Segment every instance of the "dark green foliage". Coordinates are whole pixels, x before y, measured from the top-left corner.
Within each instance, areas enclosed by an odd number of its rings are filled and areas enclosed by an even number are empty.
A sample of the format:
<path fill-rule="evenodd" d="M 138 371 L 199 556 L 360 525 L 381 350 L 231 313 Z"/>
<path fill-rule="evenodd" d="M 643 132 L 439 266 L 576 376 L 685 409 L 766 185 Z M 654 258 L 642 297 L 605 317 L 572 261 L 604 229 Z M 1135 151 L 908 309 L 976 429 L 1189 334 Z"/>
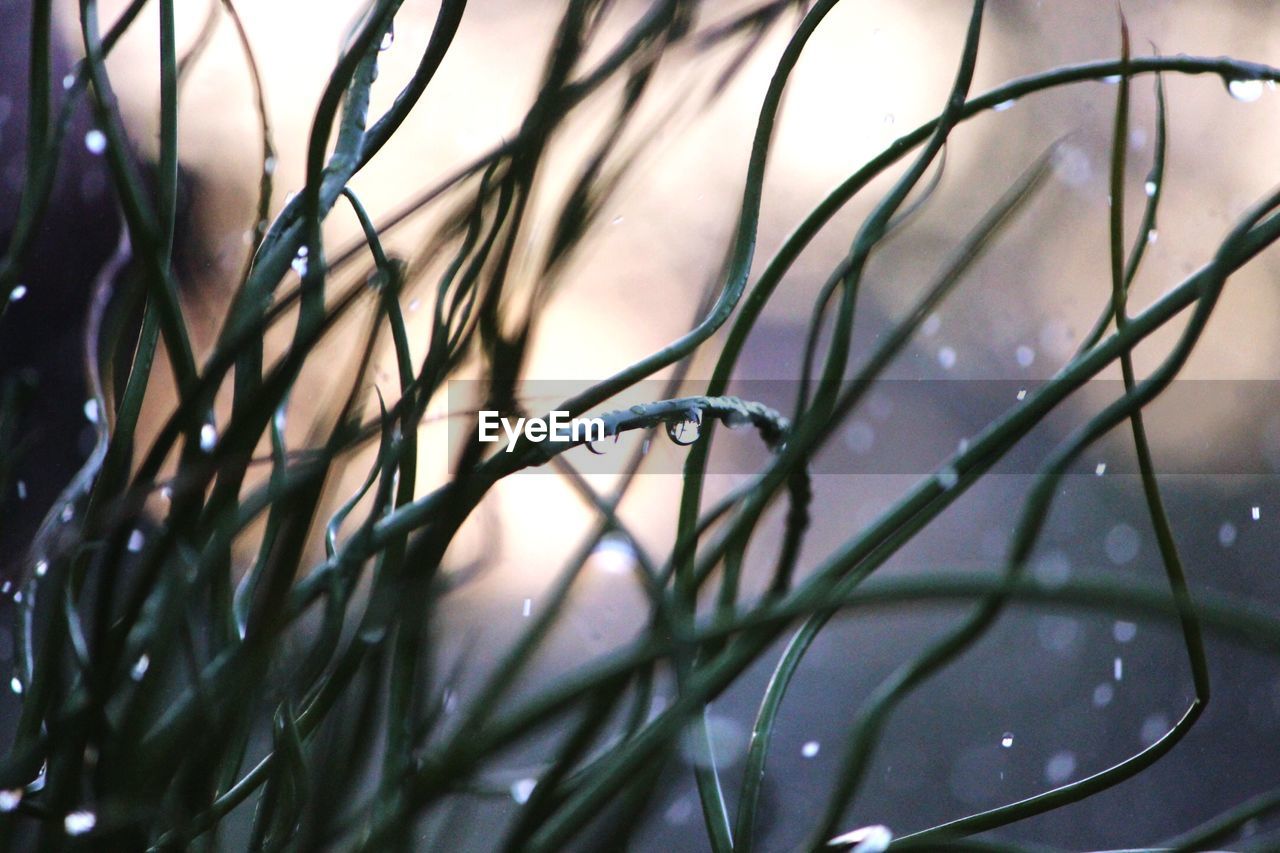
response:
<path fill-rule="evenodd" d="M 113 849 L 214 847 L 224 820 L 248 826 L 254 849 L 411 849 L 501 752 L 552 730 L 557 743 L 536 787 L 494 848 L 561 851 L 607 810 L 621 832 L 638 820 L 678 737 L 701 726 L 707 705 L 793 631 L 760 703 L 743 779 L 727 778 L 711 764 L 696 770 L 708 841 L 716 851 L 752 849 L 762 780 L 784 696 L 812 641 L 837 611 L 939 600 L 970 602 L 970 617 L 884 680 L 851 723 L 838 774 L 818 821 L 802 828 L 811 848 L 838 834 L 888 716 L 905 696 L 977 641 L 1012 599 L 1154 615 L 1180 625 L 1195 677 L 1196 697 L 1174 729 L 1142 753 L 1091 777 L 900 840 L 932 849 L 1078 800 L 1137 774 L 1179 742 L 1210 698 L 1201 626 L 1280 649 L 1280 620 L 1234 600 L 1193 602 L 1161 497 L 1141 412 L 1178 375 L 1230 276 L 1280 237 L 1280 195 L 1267 196 L 1233 227 L 1206 264 L 1134 316 L 1126 299 L 1155 221 L 1164 179 L 1165 99 L 1161 74 L 1280 81 L 1280 70 L 1231 58 L 1131 57 L 1125 29 L 1119 59 L 1056 68 L 971 96 L 985 4 L 976 1 L 954 84 L 936 119 L 905 134 L 825 197 L 765 264 L 754 263 L 765 170 L 787 79 L 834 0 L 768 2 L 729 22 L 702 26 L 698 0 L 654 0 L 624 38 L 588 65 L 608 0 L 567 1 L 534 101 L 517 132 L 385 224 L 373 221 L 348 183 L 399 129 L 449 51 L 465 12 L 464 0 L 444 0 L 419 68 L 381 117 L 368 114 L 379 49 L 401 3 L 375 0 L 354 29 L 324 91 L 309 137 L 306 186 L 267 227 L 274 148 L 254 56 L 231 1 L 224 0 L 256 84 L 262 156 L 255 243 L 213 351 L 197 362 L 173 275 L 180 84 L 208 36 L 179 58 L 173 35 L 173 0 L 160 0 L 160 179 L 148 189 L 132 160 L 103 59 L 146 3 L 141 0 L 103 37 L 94 0 L 80 0 L 84 54 L 67 102 L 88 96 L 102 132 L 138 275 L 127 282 L 142 318 L 138 336 L 90 348 L 100 444 L 32 544 L 17 633 L 23 713 L 0 769 L 0 788 L 24 794 L 0 825 L 13 843 L 66 841 L 68 813 L 93 812 L 86 839 Z M 466 363 L 480 364 L 491 408 L 513 411 L 533 334 L 568 258 L 584 244 L 635 153 L 623 142 L 659 66 L 677 44 L 740 46 L 723 72 L 726 81 L 766 33 L 798 19 L 762 102 L 731 248 L 704 312 L 682 338 L 555 407 L 580 415 L 663 370 L 710 352 L 715 368 L 697 397 L 660 400 L 609 416 L 609 434 L 701 421 L 686 461 L 678 528 L 666 558 L 637 555 L 650 611 L 646 635 L 516 702 L 510 690 L 560 617 L 574 582 L 601 536 L 626 530 L 615 513 L 640 459 L 614 494 L 600 495 L 550 446 L 520 441 L 509 454 L 466 440 L 448 483 L 430 492 L 415 484 L 422 419 Z M 956 127 L 1007 100 L 1119 75 L 1112 157 L 1111 298 L 1074 360 L 867 527 L 797 572 L 812 501 L 806 467 L 933 311 L 1041 186 L 1055 152 L 1031 164 L 1012 187 L 988 192 L 990 208 L 944 262 L 918 302 L 860 365 L 850 360 L 858 293 L 869 257 L 909 216 Z M 489 672 L 476 698 L 444 720 L 453 673 L 440 671 L 430 630 L 454 587 L 443 560 L 460 527 L 497 482 L 523 469 L 556 464 L 599 510 L 599 525 L 565 568 L 519 641 Z M 1079 583 L 1048 591 L 1023 573 L 1062 474 L 1093 442 L 1128 422 L 1169 587 Z M 870 576 L 1087 380 L 1119 362 L 1125 392 L 1050 454 L 1018 520 L 1003 575 L 868 582 Z M 800 252 L 854 196 L 901 161 L 908 163 L 866 218 L 812 311 L 802 391 L 788 416 L 726 394 L 752 328 Z M 30 155 L 18 224 L 0 267 L 0 292 L 12 289 L 49 195 L 70 107 L 55 115 L 49 94 L 50 2 L 38 0 L 31 34 Z M 582 159 L 551 225 L 536 287 L 512 286 L 513 254 L 532 226 L 531 197 L 551 141 L 585 105 L 613 115 L 611 130 Z M 368 316 L 340 409 L 305 447 L 288 447 L 282 421 L 291 390 L 325 339 Z M 1125 146 L 1132 82 L 1154 79 L 1159 111 L 1153 183 L 1138 235 L 1124 235 Z M 752 427 L 772 451 L 767 464 L 720 505 L 704 510 L 703 489 L 717 425 Z M 787 501 L 786 532 L 761 598 L 741 597 L 744 557 L 766 508 Z M 150 446 L 135 432 L 160 343 L 182 398 Z M 408 275 L 435 275 L 433 320 L 421 363 L 413 363 L 399 300 Z M 381 239 L 402 220 L 432 207 L 448 213 L 412 264 L 387 254 Z M 1146 379 L 1136 379 L 1129 353 L 1141 340 L 1189 313 L 1176 346 Z M 396 392 L 366 421 L 369 365 L 388 335 L 397 362 Z M 1271 793 L 1178 842 L 1188 849 L 1220 839 L 1279 802 Z M 324 518 L 326 490 L 360 450 L 374 455 L 361 487 Z M 366 242 L 334 254 L 322 238 L 322 222 L 350 206 Z M 18 385 L 0 387 L 0 486 L 6 482 Z M 163 487 L 170 503 L 138 554 L 129 545 L 148 499 Z M 254 522 L 265 521 L 251 565 L 233 565 L 232 543 Z M 276 362 L 264 357 L 264 332 L 296 317 L 294 336 Z M 654 679 L 670 673 L 677 693 L 661 714 L 647 715 Z M 270 476 L 252 489 L 246 483 L 260 446 L 269 447 Z M 233 391 L 230 417 L 214 427 L 213 398 L 226 385 Z M 309 565 L 307 545 L 323 534 L 326 560 Z M 283 286 L 296 259 L 306 268 L 297 287 Z"/>

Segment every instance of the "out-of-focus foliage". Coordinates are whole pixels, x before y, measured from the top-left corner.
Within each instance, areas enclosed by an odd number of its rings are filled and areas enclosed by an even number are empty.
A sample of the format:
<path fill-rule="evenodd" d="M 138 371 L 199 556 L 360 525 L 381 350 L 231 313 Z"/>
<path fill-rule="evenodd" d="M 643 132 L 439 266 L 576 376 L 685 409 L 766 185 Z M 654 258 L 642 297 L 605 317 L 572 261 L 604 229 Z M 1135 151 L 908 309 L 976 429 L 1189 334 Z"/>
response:
<path fill-rule="evenodd" d="M 467 13 L 464 0 L 444 0 L 416 72 L 382 114 L 370 114 L 370 93 L 401 2 L 377 0 L 362 13 L 328 79 L 307 142 L 306 184 L 270 222 L 274 148 L 262 90 L 259 222 L 224 324 L 207 356 L 193 347 L 174 274 L 179 91 L 201 43 L 179 56 L 172 0 L 152 0 L 159 10 L 161 105 L 158 177 L 143 179 L 117 108 L 105 59 L 146 3 L 140 0 L 104 31 L 94 0 L 80 0 L 84 58 L 58 98 L 50 77 L 51 5 L 37 0 L 31 29 L 28 156 L 21 210 L 0 270 L 0 290 L 14 300 L 27 248 L 42 222 L 73 104 L 91 102 L 126 227 L 119 252 L 98 278 L 86 335 L 97 446 L 31 543 L 17 605 L 19 721 L 0 770 L 0 829 L 17 849 L 35 838 L 118 850 L 216 845 L 235 823 L 254 849 L 447 849 L 452 803 L 510 750 L 537 742 L 546 761 L 518 793 L 514 820 L 491 835 L 493 848 L 555 851 L 598 831 L 620 850 L 649 803 L 667 759 L 693 741 L 707 844 L 717 851 L 751 850 L 771 740 L 788 686 L 816 635 L 837 611 L 945 600 L 971 603 L 970 617 L 886 678 L 850 723 L 837 774 L 805 844 L 883 849 L 886 831 L 843 825 L 890 713 L 917 686 L 974 644 L 1012 599 L 1152 615 L 1181 627 L 1197 693 L 1179 722 L 1146 750 L 1099 774 L 893 842 L 941 849 L 960 838 L 1066 805 L 1142 772 L 1193 727 L 1210 693 L 1201 630 L 1229 631 L 1272 651 L 1280 647 L 1280 619 L 1231 600 L 1192 601 L 1162 501 L 1141 412 L 1178 374 L 1231 275 L 1280 237 L 1280 194 L 1260 199 L 1195 271 L 1137 314 L 1126 298 L 1152 232 L 1164 182 L 1164 75 L 1212 74 L 1235 88 L 1280 80 L 1280 69 L 1236 59 L 1131 54 L 1122 21 L 1118 58 L 1045 70 L 977 95 L 970 90 L 981 42 L 985 3 L 975 2 L 951 90 L 933 120 L 902 135 L 817 204 L 770 259 L 755 257 L 765 172 L 788 77 L 834 1 L 773 0 L 726 19 L 698 0 L 649 0 L 620 40 L 601 43 L 608 0 L 566 2 L 532 104 L 516 132 L 386 223 L 367 214 L 350 182 L 392 137 L 431 84 Z M 796 572 L 813 504 L 807 465 L 979 257 L 1033 199 L 1060 152 L 1048 150 L 1010 187 L 989 187 L 983 213 L 899 323 L 857 364 L 850 357 L 859 292 L 870 257 L 930 197 L 952 131 L 979 114 L 1074 82 L 1115 79 L 1111 222 L 1112 296 L 1073 359 L 832 553 L 805 556 L 814 569 Z M 639 117 L 660 68 L 682 49 L 715 64 L 719 92 L 770 32 L 789 35 L 761 104 L 732 241 L 699 316 L 684 336 L 554 407 L 577 415 L 596 410 L 650 377 L 676 375 L 670 395 L 610 415 L 609 433 L 637 430 L 689 442 L 679 519 L 666 556 L 644 554 L 615 512 L 643 459 L 638 453 L 615 492 L 597 494 L 558 447 L 519 440 L 509 453 L 475 440 L 476 420 L 467 415 L 445 485 L 417 484 L 422 424 L 451 379 L 481 377 L 484 409 L 518 412 L 529 350 L 566 267 L 598 226 L 611 194 L 636 163 L 651 131 Z M 461 708 L 433 644 L 435 624 L 467 577 L 446 564 L 460 528 L 498 481 L 537 465 L 557 465 L 599 512 L 599 522 L 520 635 Z M 1129 424 L 1169 587 L 1076 583 L 1046 589 L 1023 574 L 1063 472 L 1105 433 Z M 1117 364 L 1125 391 L 1049 454 L 1016 522 L 1003 573 L 876 582 L 871 576 L 1085 382 Z M 836 213 L 883 174 L 889 180 L 814 304 L 795 408 L 785 414 L 728 395 L 736 364 L 782 278 Z M 632 543 L 635 581 L 648 603 L 648 629 L 633 641 L 516 699 L 511 691 L 556 623 L 584 565 L 604 536 Z M 791 634 L 763 696 L 741 776 L 717 768 L 707 706 Z M 362 344 L 329 371 L 343 382 L 340 403 L 302 445 L 285 439 L 289 395 L 336 328 L 362 327 Z M 1126 235 L 1123 211 L 1130 98 L 1155 91 L 1160 130 L 1139 230 Z M 707 462 L 721 425 L 752 428 L 771 451 L 766 464 L 720 503 L 704 508 Z M 588 109 L 611 119 L 556 188 L 542 180 L 549 151 L 571 116 Z M 136 427 L 159 358 L 180 393 L 156 438 L 141 441 Z M 441 223 L 411 259 L 388 254 L 382 240 L 402 222 L 433 211 Z M 1171 322 L 1182 331 L 1159 367 L 1138 381 L 1129 352 Z M 411 343 L 400 301 L 411 279 L 432 293 L 428 339 Z M 1270 794 L 1178 843 L 1202 849 L 1279 802 Z M 366 238 L 358 247 L 329 246 L 322 227 L 328 217 L 355 215 Z M 371 460 L 360 490 L 326 511 L 328 487 L 356 461 Z M 12 417 L 21 396 L 12 382 L 0 400 L 0 453 L 13 444 Z M 697 356 L 714 364 L 709 381 L 677 398 L 680 372 Z M 751 548 L 777 552 L 769 576 L 744 584 L 744 557 Z M 782 542 L 753 540 L 766 509 L 786 504 Z M 256 81 L 256 58 L 230 0 L 213 8 L 233 23 Z M 389 346 L 398 375 L 374 386 L 370 364 Z M 277 358 L 263 347 L 268 331 L 293 328 Z M 650 700 L 657 682 L 674 684 L 671 701 L 655 711 Z M 246 566 L 235 556 L 248 531 L 256 553 Z M 323 536 L 326 558 L 308 558 Z M 587 348 L 580 369 L 596 373 Z"/>

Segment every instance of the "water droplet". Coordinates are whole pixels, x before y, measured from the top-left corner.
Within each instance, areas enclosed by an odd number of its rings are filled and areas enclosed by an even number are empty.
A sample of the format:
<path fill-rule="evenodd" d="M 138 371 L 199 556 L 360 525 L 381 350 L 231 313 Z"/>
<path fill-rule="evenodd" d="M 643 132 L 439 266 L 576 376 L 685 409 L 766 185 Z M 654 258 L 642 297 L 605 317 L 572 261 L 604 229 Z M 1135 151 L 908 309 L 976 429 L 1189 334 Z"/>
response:
<path fill-rule="evenodd" d="M 940 366 L 947 371 L 956 365 L 957 357 L 956 351 L 951 347 L 945 346 L 939 349 L 937 356 Z"/>
<path fill-rule="evenodd" d="M 308 247 L 302 245 L 299 249 L 291 264 L 292 269 L 301 277 L 306 275 L 308 267 Z"/>
<path fill-rule="evenodd" d="M 381 623 L 364 629 L 359 632 L 359 638 L 365 643 L 371 645 L 375 645 L 383 642 L 386 636 L 386 625 Z"/>
<path fill-rule="evenodd" d="M 16 492 L 19 500 L 24 500 L 27 498 L 28 494 L 27 486 L 24 480 L 18 480 L 16 484 Z"/>
<path fill-rule="evenodd" d="M 1099 462 L 1095 468 L 1095 475 L 1099 477 L 1103 476 L 1106 473 L 1107 463 L 1103 462 Z"/>
<path fill-rule="evenodd" d="M 1159 237 L 1157 229 L 1153 228 L 1148 231 L 1146 239 L 1149 245 L 1157 243 Z"/>
<path fill-rule="evenodd" d="M 867 453 L 872 449 L 875 437 L 875 431 L 873 426 L 864 420 L 853 420 L 844 431 L 844 440 L 847 447 L 854 453 L 860 455 Z"/>
<path fill-rule="evenodd" d="M 802 745 L 801 752 L 802 756 L 806 758 L 812 758 L 818 755 L 820 748 L 820 744 L 816 741 L 808 741 Z"/>
<path fill-rule="evenodd" d="M 1231 547 L 1235 542 L 1237 538 L 1237 530 L 1235 525 L 1229 521 L 1225 521 L 1220 526 L 1218 532 L 1218 541 L 1222 547 Z"/>
<path fill-rule="evenodd" d="M 1016 99 L 1010 99 L 996 104 L 992 109 L 996 112 L 1002 112 L 1010 109 L 1016 104 Z"/>
<path fill-rule="evenodd" d="M 1255 505 L 1251 509 L 1251 517 L 1254 522 L 1260 520 L 1261 515 L 1261 511 L 1260 506 Z"/>
<path fill-rule="evenodd" d="M 531 616 L 532 599 L 530 598 L 523 599 L 522 614 L 525 618 Z"/>
<path fill-rule="evenodd" d="M 19 804 L 23 795 L 23 790 L 19 788 L 0 790 L 0 812 L 12 812 Z"/>
<path fill-rule="evenodd" d="M 1034 363 L 1036 354 L 1032 347 L 1025 345 L 1021 345 L 1016 348 L 1015 357 L 1018 365 L 1024 368 L 1029 367 Z"/>
<path fill-rule="evenodd" d="M 268 175 L 273 175 L 275 172 L 278 164 L 276 156 L 268 156 L 263 163 L 263 172 Z"/>
<path fill-rule="evenodd" d="M 84 143 L 86 148 L 91 154 L 100 155 L 105 151 L 107 143 L 105 135 L 99 129 L 92 129 L 85 134 Z"/>
<path fill-rule="evenodd" d="M 848 853 L 883 853 L 888 850 L 893 838 L 892 832 L 886 827 L 882 825 L 873 825 L 860 828 L 833 838 L 826 843 L 828 847 L 851 847 Z"/>
<path fill-rule="evenodd" d="M 67 73 L 62 80 L 62 85 L 64 90 L 69 90 L 74 86 L 76 78 L 75 73 Z"/>
<path fill-rule="evenodd" d="M 63 523 L 69 523 L 74 517 L 74 506 L 70 502 L 64 505 L 59 517 Z"/>
<path fill-rule="evenodd" d="M 675 444 L 681 446 L 687 446 L 696 442 L 700 435 L 700 413 L 695 410 L 692 414 L 693 420 L 683 420 L 676 422 L 666 422 L 665 427 L 668 438 Z"/>
<path fill-rule="evenodd" d="M 1104 707 L 1110 703 L 1114 697 L 1114 689 L 1112 685 L 1104 682 L 1096 686 L 1093 692 L 1092 699 L 1092 703 L 1096 709 Z"/>
<path fill-rule="evenodd" d="M 1116 565 L 1121 565 L 1131 562 L 1137 557 L 1141 547 L 1141 536 L 1131 525 L 1120 523 L 1112 527 L 1105 537 L 1104 544 L 1104 549 L 1109 560 Z"/>
<path fill-rule="evenodd" d="M 936 334 L 940 329 L 942 322 L 940 315 L 935 312 L 928 315 L 923 322 L 921 326 L 921 331 L 924 336 L 930 337 Z"/>
<path fill-rule="evenodd" d="M 130 534 L 127 544 L 127 550 L 132 553 L 138 553 L 143 549 L 145 538 L 141 530 L 134 529 Z"/>
<path fill-rule="evenodd" d="M 89 422 L 94 424 L 98 423 L 99 417 L 99 405 L 97 399 L 89 399 L 84 403 L 83 410 L 85 417 Z"/>
<path fill-rule="evenodd" d="M 137 660 L 129 673 L 133 681 L 141 681 L 149 668 L 150 662 L 149 656 L 144 653 Z"/>
<path fill-rule="evenodd" d="M 951 466 L 945 466 L 937 473 L 937 480 L 939 484 L 944 490 L 948 490 L 956 486 L 959 480 L 959 475 L 955 468 Z"/>
<path fill-rule="evenodd" d="M 1135 623 L 1127 621 L 1116 621 L 1113 625 L 1112 633 L 1115 640 L 1120 643 L 1129 643 L 1136 637 L 1137 627 Z"/>
<path fill-rule="evenodd" d="M 634 571 L 638 561 L 636 551 L 628 537 L 620 533 L 612 532 L 602 537 L 592 552 L 593 563 L 600 571 L 611 574 L 629 574 Z"/>
<path fill-rule="evenodd" d="M 13 676 L 11 679 L 10 684 L 11 691 L 15 694 L 21 695 L 23 692 L 23 684 L 17 676 Z"/>
<path fill-rule="evenodd" d="M 1010 731 L 1003 734 L 1001 741 L 1001 746 L 1004 748 L 1011 748 L 1014 742 L 1014 736 Z"/>
<path fill-rule="evenodd" d="M 1116 656 L 1113 661 L 1113 680 L 1118 681 L 1123 681 L 1123 658 Z"/>
<path fill-rule="evenodd" d="M 621 225 L 624 221 L 624 217 L 620 215 L 614 217 L 611 221 L 611 225 Z"/>
<path fill-rule="evenodd" d="M 390 28 L 382 37 L 379 46 L 379 51 L 387 51 L 393 46 L 395 38 L 394 30 Z"/>
<path fill-rule="evenodd" d="M 410 300 L 408 304 L 407 309 L 409 313 L 415 313 L 420 307 L 420 299 L 415 298 Z"/>
<path fill-rule="evenodd" d="M 1072 777 L 1076 768 L 1076 759 L 1073 752 L 1064 750 L 1054 754 L 1048 761 L 1045 768 L 1045 777 L 1050 784 L 1057 785 L 1064 783 Z"/>
<path fill-rule="evenodd" d="M 1151 180 L 1145 181 L 1144 187 L 1145 193 L 1147 197 L 1154 197 L 1158 188 L 1156 182 Z"/>
<path fill-rule="evenodd" d="M 93 812 L 81 810 L 69 813 L 64 819 L 64 828 L 68 835 L 78 836 L 89 832 L 96 826 L 96 816 Z"/>
<path fill-rule="evenodd" d="M 44 577 L 47 573 L 49 567 L 48 560 L 42 559 L 35 564 L 34 571 L 35 576 L 40 577 Z"/>
<path fill-rule="evenodd" d="M 1020 401 L 1025 400 L 1027 393 L 1027 389 L 1019 389 L 1016 395 L 1016 399 Z"/>
<path fill-rule="evenodd" d="M 12 289 L 10 293 L 10 301 L 13 302 L 21 301 L 28 294 L 28 288 L 24 284 L 19 284 Z"/>
<path fill-rule="evenodd" d="M 1256 79 L 1231 79 L 1226 82 L 1226 86 L 1231 97 L 1240 102 L 1254 102 L 1261 98 L 1264 91 L 1264 81 Z"/>
<path fill-rule="evenodd" d="M 217 433 L 216 428 L 211 424 L 207 423 L 202 426 L 200 431 L 199 442 L 201 450 L 205 452 L 211 452 L 217 441 Z"/>
<path fill-rule="evenodd" d="M 1101 82 L 1108 85 L 1114 85 L 1119 83 L 1121 79 L 1121 75 L 1109 75 L 1101 78 Z"/>

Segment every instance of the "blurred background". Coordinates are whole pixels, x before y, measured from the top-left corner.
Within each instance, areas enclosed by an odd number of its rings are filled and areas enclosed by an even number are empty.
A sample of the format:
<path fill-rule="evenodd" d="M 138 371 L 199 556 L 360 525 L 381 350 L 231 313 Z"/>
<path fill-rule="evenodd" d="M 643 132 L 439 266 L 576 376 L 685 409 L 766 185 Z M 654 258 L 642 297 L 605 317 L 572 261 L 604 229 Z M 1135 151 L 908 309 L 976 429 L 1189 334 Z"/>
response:
<path fill-rule="evenodd" d="M 973 223 L 1042 152 L 1062 137 L 1051 180 L 938 311 L 816 465 L 814 519 L 800 567 L 805 572 L 873 519 L 957 446 L 1068 361 L 1108 299 L 1108 172 L 1116 86 L 1091 81 L 1028 97 L 968 122 L 952 135 L 940 187 L 919 214 L 872 258 L 860 299 L 854 352 L 862 354 L 905 313 Z M 1167 627 L 1065 611 L 1013 608 L 974 650 L 914 694 L 892 719 L 848 826 L 882 823 L 901 834 L 1027 796 L 1113 765 L 1164 735 L 1193 697 L 1182 639 Z M 760 100 L 789 31 L 774 29 L 722 93 L 715 87 L 733 51 L 692 50 L 668 63 L 645 110 L 652 137 L 559 286 L 538 330 L 528 376 L 562 383 L 603 378 L 686 330 L 730 243 Z M 1195 586 L 1276 601 L 1280 513 L 1280 299 L 1274 250 L 1234 277 L 1180 385 L 1150 410 L 1147 425 L 1180 546 Z M 890 4 L 846 1 L 823 22 L 791 79 L 767 175 L 756 272 L 806 213 L 855 168 L 939 111 L 955 74 L 968 4 L 913 0 Z M 4 504 L 4 565 L 19 573 L 21 545 L 86 451 L 81 335 L 91 280 L 116 244 L 118 220 L 90 117 L 77 116 L 44 240 L 28 263 L 27 292 L 0 327 L 0 371 L 27 370 L 39 385 L 35 435 Z M 1085 802 L 1005 829 L 997 837 L 1087 850 L 1152 844 L 1280 782 L 1280 675 L 1275 662 L 1210 638 L 1215 694 L 1206 716 L 1175 751 L 1139 777 Z M 488 149 L 519 124 L 535 91 L 562 4 L 476 0 L 437 78 L 402 130 L 352 184 L 379 219 Z M 1276 182 L 1271 154 L 1280 130 L 1280 95 L 1265 87 L 1230 93 L 1218 77 L 1167 75 L 1169 155 L 1158 228 L 1129 302 L 1136 311 L 1205 263 L 1235 219 Z M 184 85 L 180 128 L 184 195 L 179 264 L 189 320 L 200 346 L 211 346 L 245 255 L 262 156 L 252 90 L 232 27 L 224 19 Z M 790 849 L 818 815 L 849 724 L 873 686 L 965 611 L 935 606 L 837 619 L 819 638 L 783 707 L 762 827 L 765 849 Z M 458 701 L 518 634 L 595 516 L 560 478 L 531 472 L 500 483 L 471 522 L 450 562 L 483 569 L 455 593 L 439 630 L 443 666 L 470 648 Z M 1032 567 L 1044 579 L 1117 574 L 1163 578 L 1126 428 L 1095 449 L 1058 495 Z M 359 8 L 347 2 L 280 0 L 239 9 L 260 63 L 276 146 L 276 209 L 303 184 L 306 137 L 320 91 Z M 1026 438 L 1016 464 L 983 479 L 887 565 L 885 574 L 998 566 L 1037 460 L 1120 386 L 1100 382 Z M 1113 1 L 990 2 L 973 93 L 1059 65 L 1118 56 L 1120 31 Z M 739 369 L 740 386 L 787 410 L 816 293 L 889 180 L 876 181 L 824 230 L 786 277 L 751 339 Z M 1235 57 L 1280 65 L 1280 10 L 1268 2 L 1125 2 L 1135 52 Z M 626 642 L 645 626 L 645 600 L 628 575 L 633 545 L 613 539 L 597 551 L 564 620 L 529 679 L 531 685 Z M 11 229 L 23 170 L 26 72 L 24 3 L 0 4 L 0 231 Z M 139 158 L 154 157 L 158 102 L 154 22 L 144 13 L 108 63 Z M 534 744 L 490 775 L 456 815 L 457 849 L 486 849 L 539 766 Z M 664 557 L 672 542 L 681 480 L 665 447 L 623 502 L 621 514 L 647 552 Z M 642 835 L 642 849 L 700 850 L 703 830 L 691 771 L 674 767 Z M 383 57 L 372 111 L 384 109 L 428 42 L 436 5 L 409 0 Z M 715 703 L 718 758 L 734 783 L 771 656 Z M 1136 231 L 1155 134 L 1154 78 L 1133 80 L 1127 197 L 1129 235 Z M 574 131 L 560 137 L 539 190 L 554 199 L 608 116 L 585 108 Z M 346 389 L 322 365 L 292 398 L 289 429 L 301 440 Z M 760 457 L 754 436 L 722 433 L 710 498 L 739 482 Z M 447 476 L 448 440 L 443 418 L 428 429 L 423 490 Z M 395 231 L 390 248 L 412 259 L 442 219 L 430 211 Z M 431 282 L 403 297 L 417 356 L 430 318 Z M 60 2 L 61 74 L 70 70 L 79 42 L 75 4 Z M 1160 361 L 1179 330 L 1176 322 L 1136 350 L 1139 375 Z M 767 572 L 782 507 L 761 528 L 747 571 Z M 179 45 L 196 38 L 207 9 L 198 2 L 178 8 Z M 356 240 L 356 221 L 341 209 L 325 223 L 333 247 Z M 617 2 L 606 32 L 619 38 L 647 4 Z M 173 405 L 168 374 L 158 369 L 151 429 Z M 334 500 L 352 491 L 367 469 L 357 460 Z M 707 5 L 711 20 L 748 7 L 728 0 Z M 341 337 L 330 344 L 335 362 L 351 348 Z M 608 472 L 589 476 L 604 491 L 617 479 Z M 712 361 L 701 359 L 690 376 L 707 376 Z M 124 3 L 102 3 L 108 21 Z"/>

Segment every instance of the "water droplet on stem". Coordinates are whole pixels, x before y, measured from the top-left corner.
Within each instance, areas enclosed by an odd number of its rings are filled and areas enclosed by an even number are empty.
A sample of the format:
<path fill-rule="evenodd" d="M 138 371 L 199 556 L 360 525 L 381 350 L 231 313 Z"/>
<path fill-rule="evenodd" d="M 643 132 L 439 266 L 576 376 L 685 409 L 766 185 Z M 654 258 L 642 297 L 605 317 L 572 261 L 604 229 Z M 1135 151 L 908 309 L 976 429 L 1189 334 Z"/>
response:
<path fill-rule="evenodd" d="M 1257 79 L 1231 79 L 1226 81 L 1226 87 L 1231 97 L 1238 101 L 1247 103 L 1259 100 L 1264 92 L 1264 81 Z"/>
<path fill-rule="evenodd" d="M 103 153 L 106 149 L 107 141 L 106 137 L 100 130 L 92 129 L 85 134 L 84 143 L 87 150 L 92 154 L 98 155 Z"/>

